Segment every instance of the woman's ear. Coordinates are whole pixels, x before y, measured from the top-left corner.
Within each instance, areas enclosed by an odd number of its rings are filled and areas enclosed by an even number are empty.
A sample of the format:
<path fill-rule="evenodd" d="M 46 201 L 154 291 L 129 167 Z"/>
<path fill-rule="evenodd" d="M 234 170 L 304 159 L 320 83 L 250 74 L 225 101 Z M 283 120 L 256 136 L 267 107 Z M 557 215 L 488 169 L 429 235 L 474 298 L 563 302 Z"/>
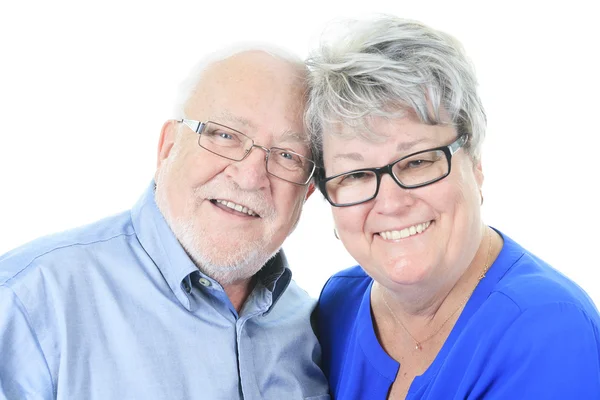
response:
<path fill-rule="evenodd" d="M 480 159 L 476 161 L 473 161 L 473 169 L 474 175 L 480 194 L 481 200 L 481 204 L 483 204 L 483 200 L 482 187 L 484 179 L 484 175 L 482 170 L 482 166 L 481 159 Z"/>

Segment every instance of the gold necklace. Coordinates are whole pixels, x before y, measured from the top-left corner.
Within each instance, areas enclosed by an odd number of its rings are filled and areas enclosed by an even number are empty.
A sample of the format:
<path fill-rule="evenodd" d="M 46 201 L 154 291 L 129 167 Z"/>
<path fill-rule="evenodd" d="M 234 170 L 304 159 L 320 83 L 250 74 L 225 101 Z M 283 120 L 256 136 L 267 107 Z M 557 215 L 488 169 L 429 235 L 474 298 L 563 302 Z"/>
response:
<path fill-rule="evenodd" d="M 415 350 L 422 350 L 422 344 L 426 342 L 432 338 L 440 332 L 445 325 L 466 303 L 473 293 L 477 287 L 479 283 L 485 276 L 490 266 L 491 244 L 491 231 L 488 234 L 489 239 L 487 259 L 483 272 L 479 276 L 477 283 L 473 289 L 463 300 L 459 305 L 444 321 L 437 330 L 432 333 L 422 340 L 417 340 L 409 331 L 405 326 L 397 317 L 387 302 L 384 295 L 382 290 L 381 292 L 381 297 L 384 303 L 388 310 L 395 320 L 413 340 L 415 343 Z"/>

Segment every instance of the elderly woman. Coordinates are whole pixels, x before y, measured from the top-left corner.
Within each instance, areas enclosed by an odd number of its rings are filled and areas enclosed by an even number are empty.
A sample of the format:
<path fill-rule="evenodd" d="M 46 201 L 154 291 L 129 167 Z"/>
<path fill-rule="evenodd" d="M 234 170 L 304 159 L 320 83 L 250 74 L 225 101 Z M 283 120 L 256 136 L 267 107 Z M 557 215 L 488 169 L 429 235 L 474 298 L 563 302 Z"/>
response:
<path fill-rule="evenodd" d="M 323 289 L 317 312 L 325 369 L 334 399 L 600 399 L 600 315 L 582 289 L 500 231 L 486 226 L 481 218 L 483 172 L 480 155 L 486 119 L 476 88 L 475 74 L 459 43 L 448 35 L 416 22 L 385 17 L 370 21 L 353 23 L 343 37 L 322 46 L 309 60 L 313 80 L 307 119 L 322 153 L 318 186 L 332 207 L 338 237 L 360 265 L 335 274 Z"/>

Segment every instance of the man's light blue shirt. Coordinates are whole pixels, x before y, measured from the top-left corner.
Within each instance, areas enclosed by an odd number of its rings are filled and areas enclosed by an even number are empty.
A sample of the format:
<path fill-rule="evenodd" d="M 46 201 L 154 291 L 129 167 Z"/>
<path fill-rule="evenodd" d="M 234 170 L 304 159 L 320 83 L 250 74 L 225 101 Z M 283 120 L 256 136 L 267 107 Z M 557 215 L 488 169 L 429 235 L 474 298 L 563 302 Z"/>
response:
<path fill-rule="evenodd" d="M 311 327 L 310 316 L 315 302 L 293 282 L 282 251 L 259 272 L 256 286 L 239 315 L 218 283 L 199 271 L 178 242 L 155 204 L 153 183 L 132 210 L 85 227 L 37 240 L 0 257 L 0 398 L 15 399 L 278 399 L 329 399 L 326 381 L 320 369 L 320 348 Z"/>

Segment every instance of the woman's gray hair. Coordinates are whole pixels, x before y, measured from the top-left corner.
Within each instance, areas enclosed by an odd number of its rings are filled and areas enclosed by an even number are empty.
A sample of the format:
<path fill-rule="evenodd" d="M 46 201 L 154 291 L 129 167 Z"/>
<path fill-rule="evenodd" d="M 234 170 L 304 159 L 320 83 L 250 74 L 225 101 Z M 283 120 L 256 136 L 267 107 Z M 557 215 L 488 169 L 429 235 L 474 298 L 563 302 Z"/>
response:
<path fill-rule="evenodd" d="M 369 130 L 369 119 L 373 117 L 395 118 L 404 116 L 406 112 L 414 112 L 423 123 L 434 125 L 449 122 L 444 118 L 444 111 L 459 133 L 468 135 L 467 150 L 474 160 L 478 160 L 486 126 L 486 116 L 477 91 L 477 83 L 473 67 L 467 58 L 460 43 L 450 35 L 433 29 L 419 22 L 406 20 L 391 16 L 384 16 L 372 20 L 360 21 L 354 20 L 345 22 L 346 31 L 336 39 L 324 41 L 318 49 L 309 56 L 307 64 L 311 72 L 309 102 L 304 121 L 311 132 L 319 162 L 322 149 L 322 137 L 324 130 L 339 131 L 335 127 L 339 122 L 353 128 L 351 132 L 373 141 L 377 136 Z"/>

